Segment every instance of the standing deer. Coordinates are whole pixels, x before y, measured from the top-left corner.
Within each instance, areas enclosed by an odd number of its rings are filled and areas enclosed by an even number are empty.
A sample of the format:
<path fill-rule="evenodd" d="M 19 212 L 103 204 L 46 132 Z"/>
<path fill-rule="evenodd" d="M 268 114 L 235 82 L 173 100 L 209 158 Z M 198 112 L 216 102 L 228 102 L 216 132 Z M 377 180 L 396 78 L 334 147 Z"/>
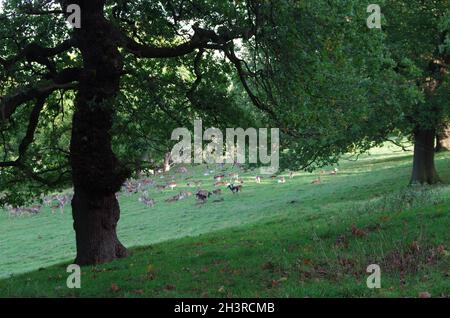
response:
<path fill-rule="evenodd" d="M 232 184 L 231 183 L 228 187 L 232 192 L 234 194 L 241 192 L 242 192 L 242 185 L 235 186 Z"/>
<path fill-rule="evenodd" d="M 149 198 L 148 193 L 146 192 L 144 192 L 142 196 L 139 197 L 139 202 L 141 202 L 146 205 L 146 206 L 150 208 L 154 206 L 156 202 L 155 201 L 154 199 Z"/>

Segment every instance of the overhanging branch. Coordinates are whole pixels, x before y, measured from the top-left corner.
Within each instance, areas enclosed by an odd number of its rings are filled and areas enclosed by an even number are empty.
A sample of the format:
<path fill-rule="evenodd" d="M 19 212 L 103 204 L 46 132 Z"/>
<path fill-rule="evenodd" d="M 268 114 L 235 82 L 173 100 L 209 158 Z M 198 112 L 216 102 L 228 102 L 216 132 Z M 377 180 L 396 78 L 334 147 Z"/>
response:
<path fill-rule="evenodd" d="M 9 59 L 5 59 L 0 57 L 0 63 L 5 69 L 9 69 L 23 59 L 25 59 L 30 62 L 35 62 L 43 65 L 48 67 L 52 72 L 54 69 L 53 63 L 50 60 L 50 58 L 69 50 L 76 45 L 75 40 L 71 38 L 52 48 L 46 48 L 36 43 L 32 43 L 27 45 L 24 49 L 15 56 Z"/>
<path fill-rule="evenodd" d="M 13 161 L 0 162 L 0 167 L 20 167 L 25 159 L 27 149 L 33 141 L 35 132 L 39 121 L 40 114 L 45 104 L 45 102 L 50 93 L 46 93 L 48 94 L 43 94 L 37 97 L 36 103 L 31 112 L 26 133 L 19 146 L 19 155 L 17 159 Z"/>
<path fill-rule="evenodd" d="M 254 105 L 254 106 L 270 115 L 273 118 L 277 118 L 276 114 L 270 107 L 266 105 L 254 94 L 249 85 L 247 81 L 247 77 L 244 71 L 242 66 L 242 62 L 236 55 L 232 47 L 224 48 L 224 52 L 226 56 L 233 64 L 238 74 L 240 80 L 247 94 Z"/>
<path fill-rule="evenodd" d="M 234 31 L 230 31 L 226 28 L 222 28 L 222 32 L 218 34 L 214 31 L 201 28 L 198 25 L 193 26 L 194 34 L 190 40 L 182 44 L 170 47 L 157 47 L 152 45 L 139 43 L 129 37 L 119 30 L 112 27 L 113 31 L 121 44 L 126 50 L 138 57 L 145 58 L 168 58 L 184 56 L 193 52 L 198 49 L 203 49 L 212 44 L 223 45 L 235 39 L 242 38 L 249 38 L 249 32 L 245 30 L 244 32 Z"/>
<path fill-rule="evenodd" d="M 20 105 L 44 95 L 48 95 L 59 89 L 65 89 L 76 88 L 76 86 L 73 82 L 78 81 L 81 70 L 77 69 L 67 69 L 56 75 L 53 81 L 44 81 L 38 84 L 37 86 L 29 88 L 8 96 L 0 97 L 0 122 L 7 120 L 11 117 Z"/>

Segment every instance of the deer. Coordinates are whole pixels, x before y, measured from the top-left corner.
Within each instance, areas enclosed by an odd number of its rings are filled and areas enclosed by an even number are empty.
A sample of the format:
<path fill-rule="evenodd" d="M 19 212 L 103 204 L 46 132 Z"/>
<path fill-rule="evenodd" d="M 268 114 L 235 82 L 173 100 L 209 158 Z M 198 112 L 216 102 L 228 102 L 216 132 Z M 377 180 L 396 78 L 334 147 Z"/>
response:
<path fill-rule="evenodd" d="M 156 189 L 158 189 L 160 191 L 164 190 L 168 187 L 165 185 L 156 185 Z"/>
<path fill-rule="evenodd" d="M 231 183 L 228 187 L 232 192 L 234 194 L 241 192 L 242 192 L 242 185 L 235 186 L 232 184 Z"/>
<path fill-rule="evenodd" d="M 203 203 L 212 195 L 212 193 L 206 190 L 199 190 L 196 194 L 196 196 L 197 200 Z"/>
<path fill-rule="evenodd" d="M 224 175 L 218 175 L 214 177 L 214 180 L 219 182 L 223 180 L 222 179 L 226 176 Z"/>
<path fill-rule="evenodd" d="M 291 171 L 289 174 L 289 178 L 292 179 L 294 178 L 294 173 Z"/>
<path fill-rule="evenodd" d="M 334 168 L 334 169 L 329 171 L 323 170 L 319 173 L 323 174 L 336 175 L 337 175 L 337 174 L 339 170 L 338 168 Z"/>
<path fill-rule="evenodd" d="M 184 199 L 185 198 L 189 197 L 193 195 L 193 193 L 189 191 L 181 191 L 180 194 L 181 197 L 182 195 Z"/>
<path fill-rule="evenodd" d="M 141 187 L 141 184 L 135 182 L 128 180 L 123 184 L 124 192 L 128 195 L 136 193 L 138 193 Z"/>
<path fill-rule="evenodd" d="M 176 202 L 180 200 L 181 200 L 181 198 L 179 194 L 177 195 L 176 195 L 170 198 L 165 200 L 165 202 L 172 203 L 172 202 Z"/>
<path fill-rule="evenodd" d="M 45 196 L 42 198 L 42 202 L 44 206 L 50 207 L 52 203 L 53 199 L 53 197 L 49 196 Z"/>
<path fill-rule="evenodd" d="M 259 184 L 261 183 L 261 177 L 260 176 L 256 176 L 255 179 L 256 183 Z"/>
<path fill-rule="evenodd" d="M 219 187 L 228 186 L 228 183 L 224 182 L 216 182 L 214 185 L 214 187 Z"/>
<path fill-rule="evenodd" d="M 181 191 L 179 194 L 165 201 L 168 202 L 173 202 L 177 201 L 182 200 L 193 195 L 192 192 L 185 191 Z"/>
<path fill-rule="evenodd" d="M 222 190 L 221 189 L 217 189 L 211 192 L 215 195 L 221 195 L 222 194 Z"/>
<path fill-rule="evenodd" d="M 197 181 L 193 180 L 192 182 L 187 183 L 187 186 L 190 187 L 198 187 L 202 185 L 202 182 L 201 181 Z"/>
<path fill-rule="evenodd" d="M 177 187 L 177 183 L 175 182 L 171 182 L 166 186 L 172 190 Z"/>
<path fill-rule="evenodd" d="M 152 207 L 155 205 L 156 201 L 150 198 L 149 197 L 147 192 L 145 192 L 138 200 L 144 204 L 148 207 Z"/>
<path fill-rule="evenodd" d="M 23 208 L 22 211 L 25 212 L 32 214 L 37 214 L 41 211 L 42 207 L 41 205 L 34 205 L 28 208 Z"/>
<path fill-rule="evenodd" d="M 142 181 L 142 185 L 148 187 L 146 186 L 150 186 L 154 185 L 154 181 L 153 180 L 148 178 L 144 178 Z"/>
<path fill-rule="evenodd" d="M 53 205 L 52 208 L 52 212 L 53 214 L 58 207 L 62 215 L 63 213 L 64 215 L 65 205 L 68 204 L 72 200 L 73 196 L 73 194 L 66 194 L 62 195 L 57 195 L 53 198 L 56 200 L 56 205 Z"/>
<path fill-rule="evenodd" d="M 282 184 L 286 183 L 286 181 L 285 177 L 281 176 L 283 177 L 281 177 L 278 179 L 278 183 Z"/>
<path fill-rule="evenodd" d="M 5 205 L 6 209 L 8 210 L 9 216 L 10 217 L 17 216 L 19 214 L 20 210 L 19 208 L 11 206 L 12 205 Z"/>

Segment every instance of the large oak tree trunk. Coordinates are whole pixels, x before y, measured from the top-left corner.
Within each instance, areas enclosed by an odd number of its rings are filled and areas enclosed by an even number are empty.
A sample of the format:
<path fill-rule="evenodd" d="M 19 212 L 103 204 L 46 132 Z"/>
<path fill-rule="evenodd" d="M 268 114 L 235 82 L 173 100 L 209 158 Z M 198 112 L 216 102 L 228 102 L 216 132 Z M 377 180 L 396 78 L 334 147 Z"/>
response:
<path fill-rule="evenodd" d="M 417 129 L 414 134 L 414 156 L 413 169 L 411 181 L 411 184 L 435 184 L 441 181 L 440 180 L 435 167 L 434 156 L 435 158 L 435 146 L 434 148 L 435 141 L 436 131 L 432 129 L 428 130 Z"/>
<path fill-rule="evenodd" d="M 127 170 L 121 167 L 112 150 L 110 130 L 114 113 L 113 101 L 119 90 L 120 78 L 123 73 L 123 61 L 115 42 L 110 38 L 109 26 L 103 15 L 103 1 L 93 0 L 80 1 L 82 16 L 82 28 L 75 31 L 75 35 L 83 58 L 84 73 L 80 81 L 80 85 L 75 104 L 70 151 L 70 160 L 73 174 L 74 194 L 72 205 L 74 224 L 74 229 L 76 233 L 77 255 L 75 262 L 80 265 L 104 263 L 127 255 L 127 251 L 118 239 L 116 229 L 120 214 L 119 205 L 115 195 L 129 174 Z"/>
<path fill-rule="evenodd" d="M 447 126 L 444 130 L 437 134 L 437 140 L 436 151 L 439 152 L 446 151 L 450 151 L 450 125 L 448 128 Z"/>
<path fill-rule="evenodd" d="M 87 195 L 82 189 L 76 189 L 72 204 L 74 222 L 74 226 L 76 233 L 77 255 L 75 263 L 81 265 L 96 264 L 103 263 L 127 256 L 127 250 L 117 238 L 116 228 L 119 220 L 120 212 L 118 203 L 114 195 L 107 195 L 95 197 Z"/>

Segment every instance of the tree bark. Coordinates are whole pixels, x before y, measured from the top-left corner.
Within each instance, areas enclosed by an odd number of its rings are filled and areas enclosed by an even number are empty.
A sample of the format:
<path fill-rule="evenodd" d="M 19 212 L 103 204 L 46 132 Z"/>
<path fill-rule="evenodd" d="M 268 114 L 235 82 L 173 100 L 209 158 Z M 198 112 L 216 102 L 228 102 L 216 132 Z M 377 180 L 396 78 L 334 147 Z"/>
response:
<path fill-rule="evenodd" d="M 170 163 L 171 159 L 171 153 L 169 152 L 165 154 L 163 166 L 163 171 L 165 172 L 169 172 L 171 167 Z"/>
<path fill-rule="evenodd" d="M 88 265 L 109 262 L 115 259 L 124 257 L 128 255 L 126 248 L 121 243 L 117 238 L 116 229 L 120 214 L 119 204 L 114 195 L 94 197 L 90 196 L 81 189 L 76 189 L 72 204 L 74 223 L 76 234 L 77 255 L 75 263 L 81 265 Z"/>
<path fill-rule="evenodd" d="M 70 159 L 74 189 L 74 197 L 72 201 L 72 210 L 76 235 L 77 253 L 75 264 L 86 265 L 103 263 L 127 256 L 127 251 L 118 239 L 116 230 L 120 215 L 119 205 L 115 194 L 129 175 L 128 171 L 121 166 L 112 150 L 110 131 L 112 127 L 112 120 L 114 113 L 114 99 L 120 88 L 120 79 L 123 72 L 123 62 L 116 43 L 111 39 L 109 23 L 105 19 L 103 15 L 103 1 L 93 0 L 79 2 L 82 14 L 82 28 L 75 30 L 75 36 L 83 58 L 84 69 L 75 103 L 70 150 Z"/>
<path fill-rule="evenodd" d="M 447 127 L 441 132 L 437 134 L 437 139 L 436 137 L 437 143 L 436 148 L 436 152 L 450 151 L 450 126 L 448 127 Z"/>
<path fill-rule="evenodd" d="M 434 160 L 435 154 L 435 149 L 434 145 L 436 133 L 436 131 L 432 129 L 430 130 L 416 129 L 414 136 L 414 158 L 412 175 L 411 180 L 411 184 L 435 184 L 440 182 L 440 179 L 437 173 Z"/>

